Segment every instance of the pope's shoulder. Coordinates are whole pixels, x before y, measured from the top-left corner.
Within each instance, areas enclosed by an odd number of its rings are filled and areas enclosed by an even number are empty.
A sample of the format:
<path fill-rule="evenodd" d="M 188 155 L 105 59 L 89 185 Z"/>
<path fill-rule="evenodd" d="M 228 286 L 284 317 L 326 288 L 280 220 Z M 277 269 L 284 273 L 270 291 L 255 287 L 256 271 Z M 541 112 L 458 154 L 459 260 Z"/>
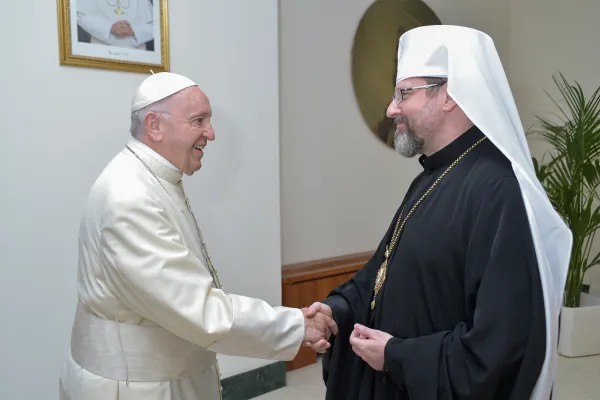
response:
<path fill-rule="evenodd" d="M 103 204 L 104 207 L 109 207 L 113 204 L 120 203 L 134 203 L 139 200 L 153 197 L 152 194 L 153 187 L 151 177 L 142 165 L 121 151 L 109 162 L 101 172 L 91 187 L 88 198 L 88 205 L 93 204 Z"/>

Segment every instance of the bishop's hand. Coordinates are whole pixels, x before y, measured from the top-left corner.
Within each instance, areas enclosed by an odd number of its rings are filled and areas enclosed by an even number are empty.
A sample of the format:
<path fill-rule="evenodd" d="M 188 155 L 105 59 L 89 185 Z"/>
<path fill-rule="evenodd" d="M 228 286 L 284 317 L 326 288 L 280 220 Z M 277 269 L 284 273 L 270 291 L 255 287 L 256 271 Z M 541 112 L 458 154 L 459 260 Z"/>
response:
<path fill-rule="evenodd" d="M 352 350 L 376 371 L 382 371 L 384 366 L 384 354 L 386 343 L 393 337 L 389 334 L 378 330 L 370 329 L 357 323 L 350 337 L 350 343 L 352 346 Z"/>

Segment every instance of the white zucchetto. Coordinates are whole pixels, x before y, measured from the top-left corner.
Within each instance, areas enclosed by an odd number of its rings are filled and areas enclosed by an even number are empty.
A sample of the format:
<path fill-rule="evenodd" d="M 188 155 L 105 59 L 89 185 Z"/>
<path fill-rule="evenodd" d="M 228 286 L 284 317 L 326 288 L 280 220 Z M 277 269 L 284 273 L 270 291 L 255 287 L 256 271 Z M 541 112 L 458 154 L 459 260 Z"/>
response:
<path fill-rule="evenodd" d="M 188 78 L 178 74 L 169 72 L 160 72 L 147 77 L 139 86 L 132 100 L 131 112 L 133 112 L 145 107 L 174 94 L 186 88 L 193 86 L 197 86 L 197 84 Z"/>

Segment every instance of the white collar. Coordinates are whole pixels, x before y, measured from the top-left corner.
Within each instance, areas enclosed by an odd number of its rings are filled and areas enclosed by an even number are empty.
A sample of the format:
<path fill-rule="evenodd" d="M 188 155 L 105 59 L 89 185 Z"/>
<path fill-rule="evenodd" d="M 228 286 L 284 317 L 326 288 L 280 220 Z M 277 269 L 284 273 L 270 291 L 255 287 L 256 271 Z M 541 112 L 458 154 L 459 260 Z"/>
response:
<path fill-rule="evenodd" d="M 128 147 L 132 149 L 135 153 L 148 167 L 155 175 L 176 185 L 181 179 L 183 174 L 181 170 L 177 168 L 162 156 L 142 142 L 132 137 L 127 144 Z"/>

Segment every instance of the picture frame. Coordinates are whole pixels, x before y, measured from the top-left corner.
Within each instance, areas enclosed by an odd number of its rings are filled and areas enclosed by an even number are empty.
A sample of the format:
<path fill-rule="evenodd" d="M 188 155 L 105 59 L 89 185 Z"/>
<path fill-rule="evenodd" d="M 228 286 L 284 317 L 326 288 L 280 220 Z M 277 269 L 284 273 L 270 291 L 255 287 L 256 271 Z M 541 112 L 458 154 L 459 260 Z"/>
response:
<path fill-rule="evenodd" d="M 167 0 L 57 0 L 60 65 L 143 73 L 153 73 L 169 71 L 170 66 L 168 12 Z"/>

